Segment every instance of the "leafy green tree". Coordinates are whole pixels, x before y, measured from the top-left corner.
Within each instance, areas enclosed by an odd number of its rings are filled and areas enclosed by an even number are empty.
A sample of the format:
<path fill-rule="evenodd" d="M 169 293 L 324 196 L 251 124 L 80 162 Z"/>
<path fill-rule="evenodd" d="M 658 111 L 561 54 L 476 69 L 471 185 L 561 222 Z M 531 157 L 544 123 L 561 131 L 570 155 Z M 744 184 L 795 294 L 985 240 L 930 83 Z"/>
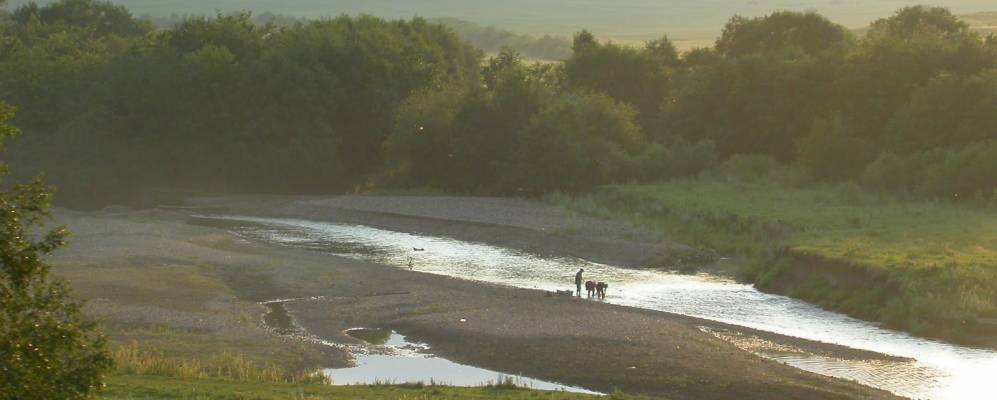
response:
<path fill-rule="evenodd" d="M 796 158 L 796 141 L 808 131 L 813 120 L 826 106 L 821 100 L 827 98 L 826 90 L 836 77 L 827 62 L 813 58 L 790 60 L 774 54 L 760 54 L 722 61 L 715 65 L 692 69 L 676 82 L 676 88 L 663 106 L 657 141 L 668 142 L 677 136 L 692 142 L 707 140 L 715 141 L 720 158 L 725 158 L 735 154 L 757 153 L 771 155 L 785 164 Z"/>
<path fill-rule="evenodd" d="M 638 125 L 635 120 L 636 114 L 632 107 L 616 101 L 604 94 L 567 93 L 546 104 L 522 131 L 517 136 L 517 141 L 506 168 L 504 184 L 508 191 L 536 195 L 551 191 L 582 192 L 600 185 L 626 180 L 632 160 L 646 142 Z"/>
<path fill-rule="evenodd" d="M 836 107 L 851 117 L 858 135 L 878 143 L 898 109 L 905 103 L 913 90 L 941 74 L 972 75 L 997 65 L 997 59 L 988 51 L 984 42 L 946 9 L 916 6 L 901 9 L 894 16 L 876 21 L 848 63 L 837 84 Z"/>
<path fill-rule="evenodd" d="M 515 141 L 516 133 L 523 129 L 546 101 L 553 96 L 558 79 L 550 77 L 555 74 L 542 65 L 525 66 L 515 51 L 506 49 L 496 57 L 491 58 L 483 71 L 485 86 L 464 82 L 418 93 L 407 100 L 399 112 L 395 129 L 386 142 L 388 173 L 392 181 L 409 185 L 428 186 L 457 191 L 494 193 L 504 173 L 504 169 Z"/>
<path fill-rule="evenodd" d="M 441 188 L 449 188 L 455 179 L 456 169 L 455 153 L 459 151 L 454 144 L 454 139 L 457 134 L 456 118 L 469 96 L 474 96 L 471 87 L 453 85 L 441 90 L 426 90 L 409 97 L 399 110 L 396 125 L 391 136 L 385 141 L 388 163 L 388 174 L 393 183 L 400 186 L 431 186 Z"/>
<path fill-rule="evenodd" d="M 628 103 L 634 106 L 638 112 L 639 122 L 642 128 L 649 131 L 653 129 L 663 100 L 668 95 L 670 77 L 677 60 L 673 47 L 666 37 L 648 44 L 643 50 L 609 43 L 600 43 L 592 37 L 590 33 L 583 31 L 576 36 L 573 56 L 564 63 L 566 85 L 576 89 L 596 91 L 607 94 L 618 101 Z"/>
<path fill-rule="evenodd" d="M 489 91 L 470 96 L 457 117 L 458 133 L 454 139 L 454 157 L 459 177 L 455 189 L 462 190 L 496 192 L 504 172 L 504 167 L 514 147 L 517 133 L 521 131 L 541 109 L 542 105 L 554 97 L 560 81 L 559 72 L 550 70 L 542 64 L 527 66 L 521 63 L 514 63 L 500 70 L 496 75 L 494 86 Z"/>
<path fill-rule="evenodd" d="M 799 155 L 797 160 L 812 176 L 822 179 L 839 181 L 857 177 L 872 158 L 874 151 L 871 144 L 855 136 L 841 117 L 837 117 L 829 119 L 819 118 L 814 121 L 810 134 L 800 139 L 798 143 Z"/>
<path fill-rule="evenodd" d="M 663 65 L 671 66 L 674 67 L 679 65 L 679 53 L 669 38 L 665 35 L 658 39 L 650 41 L 645 44 L 646 51 L 653 58 Z"/>
<path fill-rule="evenodd" d="M 13 13 L 15 20 L 22 24 L 35 20 L 43 24 L 56 25 L 64 25 L 70 27 L 92 29 L 95 35 L 103 37 L 109 35 L 126 36 L 140 36 L 152 31 L 151 24 L 133 18 L 125 6 L 117 5 L 107 1 L 85 0 L 61 0 L 44 6 L 39 6 L 34 2 L 19 6 Z"/>
<path fill-rule="evenodd" d="M 41 259 L 63 244 L 67 232 L 62 228 L 44 232 L 43 228 L 49 220 L 49 204 L 51 195 L 39 180 L 29 184 L 14 185 L 0 194 L 0 399 L 87 399 L 102 386 L 103 374 L 110 368 L 111 360 L 104 349 L 105 341 L 93 324 L 82 320 L 79 304 L 70 299 L 70 290 L 65 282 L 49 276 L 49 266 Z M 13 109 L 0 102 L 0 143 L 18 133 L 5 123 L 13 116 Z M 0 164 L 0 176 L 6 175 L 6 166 Z"/>
<path fill-rule="evenodd" d="M 887 126 L 885 134 L 885 145 L 894 151 L 902 153 L 918 152 L 951 145 L 976 143 L 993 137 L 997 129 L 997 68 L 969 76 L 946 74 L 934 78 L 924 85 L 913 90 L 909 98 L 895 113 Z"/>
<path fill-rule="evenodd" d="M 763 17 L 751 18 L 735 16 L 725 25 L 721 36 L 716 43 L 716 50 L 725 57 L 735 57 L 768 52 L 797 52 L 808 55 L 814 55 L 828 50 L 839 49 L 851 39 L 844 27 L 831 22 L 821 15 L 811 12 L 803 13 L 787 11 L 779 11 Z"/>
<path fill-rule="evenodd" d="M 681 55 L 681 60 L 682 66 L 688 69 L 707 66 L 715 65 L 722 61 L 722 57 L 716 50 L 709 48 L 697 48 L 687 51 Z"/>

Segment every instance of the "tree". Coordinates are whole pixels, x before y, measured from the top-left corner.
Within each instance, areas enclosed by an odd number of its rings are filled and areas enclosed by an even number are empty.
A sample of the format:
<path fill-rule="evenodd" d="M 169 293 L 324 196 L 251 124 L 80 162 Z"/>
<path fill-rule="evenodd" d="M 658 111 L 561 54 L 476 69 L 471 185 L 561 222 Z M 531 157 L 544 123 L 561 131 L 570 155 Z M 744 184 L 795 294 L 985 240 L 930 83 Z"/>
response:
<path fill-rule="evenodd" d="M 755 18 L 733 17 L 724 28 L 721 37 L 717 40 L 716 49 L 726 57 L 739 57 L 752 54 L 777 51 L 797 51 L 809 55 L 815 55 L 846 43 L 851 39 L 844 27 L 831 22 L 821 15 L 812 12 L 804 13 L 785 11 L 779 11 L 764 17 Z"/>
<path fill-rule="evenodd" d="M 819 118 L 814 121 L 810 134 L 800 139 L 797 145 L 799 152 L 798 161 L 813 177 L 830 180 L 843 180 L 857 177 L 863 170 L 872 157 L 872 149 L 869 143 L 854 136 L 850 129 L 840 116 L 829 119 Z"/>
<path fill-rule="evenodd" d="M 653 58 L 663 65 L 672 66 L 677 66 L 679 63 L 679 55 L 677 50 L 666 34 L 658 39 L 647 42 L 645 46 L 646 50 L 649 54 Z"/>
<path fill-rule="evenodd" d="M 871 37 L 885 37 L 912 38 L 923 35 L 938 36 L 963 36 L 969 34 L 969 25 L 953 16 L 948 9 L 940 7 L 931 7 L 919 5 L 905 7 L 897 11 L 893 17 L 878 20 L 873 23 L 868 34 Z"/>
<path fill-rule="evenodd" d="M 638 112 L 638 120 L 644 130 L 651 131 L 655 122 L 663 100 L 668 93 L 672 67 L 677 64 L 677 57 L 674 53 L 674 48 L 666 37 L 652 42 L 642 49 L 608 43 L 599 43 L 586 30 L 576 36 L 573 56 L 564 63 L 566 83 L 572 88 L 595 91 L 607 94 L 614 99 L 634 106 Z"/>
<path fill-rule="evenodd" d="M 616 101 L 604 94 L 570 93 L 564 94 L 545 105 L 523 130 L 519 132 L 514 150 L 506 167 L 505 186 L 509 191 L 537 195 L 552 191 L 581 192 L 602 185 L 626 179 L 632 161 L 646 141 L 639 127 L 635 122 L 636 114 L 632 107 Z"/>
<path fill-rule="evenodd" d="M 761 153 L 770 155 L 785 163 L 793 161 L 797 154 L 795 144 L 798 138 L 807 133 L 814 118 L 825 107 L 826 89 L 835 76 L 828 72 L 828 64 L 809 58 L 798 61 L 789 60 L 774 54 L 758 54 L 720 61 L 717 65 L 692 69 L 676 83 L 676 88 L 662 109 L 657 141 L 668 142 L 675 137 L 682 137 L 691 142 L 710 140 L 715 142 L 720 156 L 725 158 L 735 154 Z"/>
<path fill-rule="evenodd" d="M 942 74 L 972 75 L 997 65 L 997 59 L 980 37 L 971 31 L 946 9 L 917 6 L 900 9 L 894 16 L 876 21 L 848 63 L 847 67 L 838 83 L 836 101 L 840 110 L 850 115 L 857 135 L 879 142 L 897 110 L 904 104 L 915 89 Z"/>
<path fill-rule="evenodd" d="M 14 12 L 14 17 L 17 22 L 23 24 L 35 19 L 43 24 L 56 25 L 60 24 L 71 27 L 92 29 L 96 35 L 101 37 L 111 35 L 124 36 L 140 36 L 152 31 L 151 25 L 145 22 L 134 18 L 125 6 L 115 5 L 109 2 L 90 0 L 63 0 L 41 7 L 33 2 L 17 8 Z"/>
<path fill-rule="evenodd" d="M 961 145 L 975 143 L 994 138 L 997 131 L 997 68 L 967 77 L 950 74 L 944 74 L 932 79 L 924 85 L 913 90 L 905 103 L 901 105 L 891 119 L 884 134 L 885 144 L 891 149 L 901 154 L 923 151 L 951 145 Z"/>
<path fill-rule="evenodd" d="M 63 244 L 67 232 L 61 228 L 46 232 L 41 231 L 49 218 L 49 205 L 51 194 L 39 180 L 29 184 L 20 184 L 0 193 L 0 399 L 86 399 L 102 385 L 103 373 L 110 368 L 111 360 L 104 349 L 105 341 L 92 323 L 82 320 L 80 305 L 70 299 L 70 290 L 65 282 L 49 276 L 49 266 L 41 259 Z M 13 109 L 0 102 L 0 144 L 18 132 L 5 124 L 13 115 Z M 6 174 L 6 166 L 0 164 L 0 173 Z"/>

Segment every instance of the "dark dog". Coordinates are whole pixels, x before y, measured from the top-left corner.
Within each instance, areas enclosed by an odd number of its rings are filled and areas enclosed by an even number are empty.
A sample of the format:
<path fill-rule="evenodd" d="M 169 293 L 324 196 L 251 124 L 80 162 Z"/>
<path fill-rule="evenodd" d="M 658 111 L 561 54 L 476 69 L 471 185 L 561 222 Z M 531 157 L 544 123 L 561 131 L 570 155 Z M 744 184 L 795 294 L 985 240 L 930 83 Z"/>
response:
<path fill-rule="evenodd" d="M 596 290 L 596 283 L 593 281 L 586 281 L 585 283 L 585 287 L 588 297 L 592 297 Z"/>
<path fill-rule="evenodd" d="M 608 289 L 608 284 L 604 282 L 598 282 L 595 286 L 596 292 L 598 297 L 604 299 L 606 294 L 606 290 Z"/>

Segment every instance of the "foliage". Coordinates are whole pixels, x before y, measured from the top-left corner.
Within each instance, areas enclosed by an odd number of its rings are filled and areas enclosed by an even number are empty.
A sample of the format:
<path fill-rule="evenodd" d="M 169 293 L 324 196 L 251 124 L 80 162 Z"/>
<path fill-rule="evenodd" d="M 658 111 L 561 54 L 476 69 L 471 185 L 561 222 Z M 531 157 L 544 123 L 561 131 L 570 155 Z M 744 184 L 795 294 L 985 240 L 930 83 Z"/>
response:
<path fill-rule="evenodd" d="M 669 91 L 670 69 L 677 64 L 678 58 L 672 45 L 667 37 L 648 43 L 644 50 L 608 43 L 600 43 L 592 37 L 590 33 L 584 32 L 576 36 L 573 55 L 564 63 L 565 79 L 567 85 L 575 89 L 596 91 L 605 93 L 617 100 L 633 105 L 638 112 L 638 118 L 643 129 L 650 130 L 653 126 L 662 103 Z"/>
<path fill-rule="evenodd" d="M 485 87 L 461 84 L 423 91 L 410 97 L 399 111 L 394 131 L 385 144 L 388 160 L 388 174 L 396 185 L 429 186 L 453 190 L 487 192 L 501 191 L 499 184 L 504 177 L 517 135 L 546 102 L 554 96 L 554 84 L 547 68 L 542 65 L 525 66 L 517 53 L 508 48 L 496 57 L 492 57 L 483 69 Z"/>
<path fill-rule="evenodd" d="M 17 144 L 13 160 L 22 174 L 46 173 L 48 181 L 60 188 L 62 201 L 78 206 L 97 206 L 112 202 L 140 203 L 164 190 L 290 193 L 324 193 L 392 188 L 490 194 L 587 190 L 602 182 L 655 181 L 695 175 L 725 161 L 767 157 L 786 167 L 778 177 L 799 183 L 856 181 L 914 195 L 988 197 L 994 185 L 982 176 L 997 174 L 968 148 L 987 146 L 997 131 L 997 48 L 942 8 L 910 6 L 874 23 L 861 38 L 816 13 L 778 12 L 755 18 L 732 17 L 714 46 L 679 54 L 666 35 L 637 48 L 598 40 L 590 31 L 580 31 L 570 44 L 558 38 L 560 63 L 526 64 L 527 47 L 545 41 L 452 21 L 388 21 L 368 16 L 313 20 L 242 14 L 173 18 L 157 33 L 116 5 L 90 0 L 63 0 L 44 6 L 24 5 L 0 31 L 0 95 L 25 110 L 16 122 L 31 134 Z M 640 148 L 621 150 L 620 141 L 565 143 L 600 129 L 582 125 L 615 119 L 617 132 L 639 127 Z M 549 168 L 553 159 L 570 166 L 535 182 L 549 171 L 530 174 L 528 168 Z M 487 58 L 458 38 L 462 36 L 495 54 Z M 901 165 L 909 176 L 883 181 Z M 574 111 L 607 109 L 589 116 Z M 613 102 L 592 100 L 607 95 Z"/>
<path fill-rule="evenodd" d="M 854 178 L 859 175 L 871 156 L 871 143 L 857 137 L 852 133 L 847 125 L 839 117 L 827 120 L 823 119 L 815 120 L 810 134 L 799 140 L 798 145 L 799 154 L 797 160 L 810 173 L 817 178 L 834 181 L 839 181 Z"/>
<path fill-rule="evenodd" d="M 43 28 L 62 31 L 17 42 L 8 53 L 0 55 L 0 94 L 34 112 L 22 116 L 19 123 L 32 134 L 19 144 L 15 161 L 27 172 L 43 170 L 65 200 L 80 205 L 97 205 L 109 201 L 139 201 L 150 188 L 197 190 L 247 190 L 272 192 L 345 190 L 364 183 L 370 173 L 382 166 L 382 144 L 392 129 L 398 107 L 413 92 L 450 81 L 478 80 L 478 54 L 448 30 L 420 19 L 390 22 L 371 17 L 341 17 L 277 29 L 252 23 L 248 14 L 186 19 L 174 29 L 128 40 L 125 46 L 116 45 L 118 39 L 93 37 L 74 29 L 40 23 Z M 66 3 L 60 2 L 39 9 L 43 13 Z"/>
<path fill-rule="evenodd" d="M 114 4 L 108 1 L 88 0 L 64 0 L 40 8 L 36 3 L 29 3 L 16 8 L 13 13 L 14 20 L 21 25 L 37 24 L 44 25 L 53 25 L 92 30 L 94 35 L 101 37 L 115 35 L 124 37 L 131 36 L 141 36 L 151 31 L 151 26 L 141 21 L 135 20 L 125 6 Z"/>
<path fill-rule="evenodd" d="M 764 17 L 755 18 L 733 17 L 725 26 L 721 35 L 716 44 L 717 51 L 725 57 L 732 58 L 767 52 L 782 52 L 787 50 L 808 55 L 815 55 L 846 44 L 851 39 L 846 29 L 813 12 L 803 13 L 780 11 Z"/>
<path fill-rule="evenodd" d="M 658 140 L 667 140 L 674 137 L 682 137 L 691 141 L 714 140 L 721 158 L 737 154 L 756 153 L 767 154 L 785 162 L 793 160 L 795 155 L 795 143 L 801 132 L 806 132 L 823 107 L 811 100 L 827 96 L 825 90 L 833 79 L 832 71 L 828 71 L 828 64 L 818 59 L 791 60 L 774 54 L 746 56 L 731 60 L 724 60 L 715 65 L 693 69 L 681 78 L 671 98 L 663 106 Z"/>
<path fill-rule="evenodd" d="M 925 151 L 955 143 L 974 143 L 994 138 L 993 133 L 997 131 L 997 69 L 992 69 L 966 76 L 947 74 L 939 75 L 913 91 L 907 101 L 899 107 L 887 126 L 884 135 L 890 149 L 903 153 Z"/>
<path fill-rule="evenodd" d="M 49 266 L 41 259 L 62 245 L 67 234 L 62 228 L 44 232 L 49 215 L 50 193 L 39 180 L 29 184 L 17 184 L 0 193 L 0 399 L 85 399 L 102 386 L 104 372 L 110 367 L 110 360 L 104 349 L 104 340 L 93 324 L 82 320 L 80 306 L 70 299 L 70 289 L 64 281 L 49 277 Z M 0 144 L 18 132 L 5 124 L 13 115 L 13 110 L 0 102 Z M 6 166 L 0 163 L 0 177 L 6 174 Z"/>
<path fill-rule="evenodd" d="M 626 178 L 628 159 L 638 152 L 645 140 L 640 128 L 634 122 L 634 109 L 603 94 L 568 93 L 543 106 L 526 127 L 518 133 L 513 151 L 508 165 L 505 186 L 517 192 L 536 195 L 555 190 L 570 192 L 586 191 L 600 185 L 617 182 Z"/>
<path fill-rule="evenodd" d="M 997 184 L 994 173 L 997 167 L 997 141 L 991 140 L 968 146 L 950 146 L 904 156 L 900 156 L 889 153 L 884 154 L 868 167 L 862 176 L 862 182 L 868 186 L 882 190 L 964 202 L 970 201 L 980 205 L 986 205 Z"/>

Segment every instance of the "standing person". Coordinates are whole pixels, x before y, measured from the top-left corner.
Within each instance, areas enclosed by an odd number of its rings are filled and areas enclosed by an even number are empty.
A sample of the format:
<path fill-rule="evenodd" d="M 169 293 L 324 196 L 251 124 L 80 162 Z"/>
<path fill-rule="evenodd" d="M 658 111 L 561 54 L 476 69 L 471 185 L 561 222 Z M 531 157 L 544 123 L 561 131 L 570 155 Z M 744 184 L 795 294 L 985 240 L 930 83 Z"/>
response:
<path fill-rule="evenodd" d="M 582 275 L 584 271 L 584 269 L 579 269 L 575 276 L 576 292 L 577 296 L 581 297 L 580 296 L 582 280 Z"/>

